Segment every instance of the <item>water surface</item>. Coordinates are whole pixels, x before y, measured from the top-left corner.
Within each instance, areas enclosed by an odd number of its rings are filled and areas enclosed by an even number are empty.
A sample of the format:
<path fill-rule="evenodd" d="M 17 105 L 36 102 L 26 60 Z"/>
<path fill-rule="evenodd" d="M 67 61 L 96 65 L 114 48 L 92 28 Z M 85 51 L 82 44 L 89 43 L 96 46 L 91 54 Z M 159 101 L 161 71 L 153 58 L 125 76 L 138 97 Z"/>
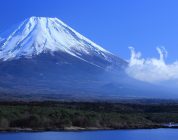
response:
<path fill-rule="evenodd" d="M 0 140 L 178 140 L 178 129 L 144 129 L 142 130 L 124 130 L 104 131 L 97 131 L 69 132 L 42 132 L 24 133 L 21 132 L 17 133 L 0 133 Z"/>

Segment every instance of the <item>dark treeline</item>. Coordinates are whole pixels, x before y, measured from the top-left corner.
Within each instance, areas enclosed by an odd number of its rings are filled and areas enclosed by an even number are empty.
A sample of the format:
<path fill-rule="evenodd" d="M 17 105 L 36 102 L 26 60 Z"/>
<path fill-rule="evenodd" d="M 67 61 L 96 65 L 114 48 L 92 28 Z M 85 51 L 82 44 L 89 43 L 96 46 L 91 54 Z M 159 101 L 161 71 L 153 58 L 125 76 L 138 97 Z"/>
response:
<path fill-rule="evenodd" d="M 173 122 L 178 123 L 178 104 L 170 104 L 166 103 L 162 104 L 148 104 L 114 103 L 97 103 L 61 102 L 4 102 L 0 102 L 0 130 L 20 129 L 18 128 L 23 129 L 30 128 L 33 130 L 61 130 L 74 127 L 87 129 L 91 128 L 102 129 L 115 129 L 138 128 L 149 128 L 160 127 L 166 123 Z"/>

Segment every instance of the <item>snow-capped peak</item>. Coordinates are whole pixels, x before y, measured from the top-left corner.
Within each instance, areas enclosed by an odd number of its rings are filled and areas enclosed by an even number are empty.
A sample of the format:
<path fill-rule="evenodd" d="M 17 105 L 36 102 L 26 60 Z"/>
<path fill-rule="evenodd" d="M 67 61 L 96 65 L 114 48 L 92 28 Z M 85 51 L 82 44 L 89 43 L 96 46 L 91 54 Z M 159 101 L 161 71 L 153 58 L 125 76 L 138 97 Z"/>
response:
<path fill-rule="evenodd" d="M 107 51 L 98 45 L 94 43 L 90 40 L 80 34 L 57 18 L 36 17 L 32 17 L 23 21 L 18 27 L 18 28 L 9 35 L 8 38 L 4 39 L 3 43 L 0 47 L 0 59 L 5 60 L 13 59 L 17 59 L 23 56 L 24 57 L 32 57 L 32 56 L 47 52 L 61 51 L 72 55 L 80 58 L 83 54 L 89 55 L 94 52 L 95 54 L 100 55 L 105 58 L 107 59 L 105 54 L 109 54 L 111 53 Z"/>

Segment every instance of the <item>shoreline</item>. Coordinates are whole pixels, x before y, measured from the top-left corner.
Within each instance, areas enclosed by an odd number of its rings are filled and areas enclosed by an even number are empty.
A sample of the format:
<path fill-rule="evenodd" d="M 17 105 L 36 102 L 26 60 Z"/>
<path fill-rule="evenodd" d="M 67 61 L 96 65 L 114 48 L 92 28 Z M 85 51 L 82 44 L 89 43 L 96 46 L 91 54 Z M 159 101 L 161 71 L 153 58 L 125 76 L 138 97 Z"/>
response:
<path fill-rule="evenodd" d="M 159 129 L 163 128 L 168 129 L 178 129 L 178 127 L 177 126 L 173 127 L 164 126 L 160 125 L 161 126 L 147 127 L 143 127 L 127 128 L 103 128 L 89 127 L 85 128 L 81 127 L 68 127 L 59 129 L 57 128 L 40 128 L 36 129 L 30 128 L 13 128 L 1 129 L 0 127 L 0 133 L 4 132 L 6 133 L 10 132 L 14 133 L 23 132 L 78 132 L 93 131 L 106 131 L 110 130 L 114 131 L 121 130 L 131 130 L 146 129 Z"/>

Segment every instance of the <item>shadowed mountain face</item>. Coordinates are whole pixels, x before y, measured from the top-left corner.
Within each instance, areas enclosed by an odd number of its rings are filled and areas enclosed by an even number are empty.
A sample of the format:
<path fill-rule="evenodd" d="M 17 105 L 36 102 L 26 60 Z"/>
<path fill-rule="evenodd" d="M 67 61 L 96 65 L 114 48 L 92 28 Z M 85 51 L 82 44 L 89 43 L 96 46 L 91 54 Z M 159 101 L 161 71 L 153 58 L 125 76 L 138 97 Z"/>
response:
<path fill-rule="evenodd" d="M 22 22 L 22 23 L 11 33 L 6 38 L 0 39 L 0 85 L 1 99 L 26 99 L 39 100 L 37 99 L 68 100 L 117 100 L 123 98 L 148 98 L 170 97 L 164 90 L 149 84 L 137 81 L 128 77 L 125 73 L 125 69 L 127 66 L 127 62 L 109 52 L 83 36 L 68 26 L 58 19 L 54 18 L 46 18 L 32 17 Z M 162 93 L 160 94 L 154 94 L 156 93 Z"/>

